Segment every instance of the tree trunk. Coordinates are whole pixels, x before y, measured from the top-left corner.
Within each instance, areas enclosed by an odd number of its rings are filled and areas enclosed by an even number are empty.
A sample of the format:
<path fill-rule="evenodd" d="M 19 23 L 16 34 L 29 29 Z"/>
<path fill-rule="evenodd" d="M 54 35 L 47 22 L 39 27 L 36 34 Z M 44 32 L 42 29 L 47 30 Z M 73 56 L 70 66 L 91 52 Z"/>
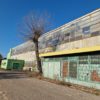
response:
<path fill-rule="evenodd" d="M 42 74 L 42 71 L 41 60 L 39 56 L 39 51 L 38 46 L 38 42 L 35 42 L 35 51 L 37 64 L 37 67 L 40 73 Z"/>

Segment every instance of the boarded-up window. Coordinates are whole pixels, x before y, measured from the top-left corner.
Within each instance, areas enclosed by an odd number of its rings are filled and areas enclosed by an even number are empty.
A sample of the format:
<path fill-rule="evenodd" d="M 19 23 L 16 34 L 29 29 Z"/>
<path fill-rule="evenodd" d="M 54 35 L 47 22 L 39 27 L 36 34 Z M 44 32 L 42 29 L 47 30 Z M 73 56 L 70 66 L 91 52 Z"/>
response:
<path fill-rule="evenodd" d="M 77 78 L 77 62 L 70 62 L 69 65 L 69 77 L 76 78 Z"/>
<path fill-rule="evenodd" d="M 65 77 L 68 75 L 68 62 L 63 62 L 63 67 L 62 72 L 62 76 Z"/>

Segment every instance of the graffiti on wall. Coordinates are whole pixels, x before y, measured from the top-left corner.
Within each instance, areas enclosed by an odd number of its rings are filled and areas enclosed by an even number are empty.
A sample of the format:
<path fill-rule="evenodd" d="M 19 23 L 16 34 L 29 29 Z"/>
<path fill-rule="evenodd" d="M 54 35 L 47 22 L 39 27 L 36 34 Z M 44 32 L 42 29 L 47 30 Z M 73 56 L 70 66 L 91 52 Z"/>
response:
<path fill-rule="evenodd" d="M 50 70 L 49 76 L 46 77 L 50 77 L 50 79 L 53 74 L 53 78 L 56 79 L 62 78 L 66 79 L 66 78 L 70 79 L 74 79 L 74 80 L 87 82 L 91 83 L 89 82 L 93 83 L 93 82 L 95 83 L 96 82 L 100 83 L 100 58 L 99 60 L 100 56 L 100 55 L 83 55 L 81 56 L 77 56 L 71 57 L 73 56 L 68 57 L 52 58 L 48 58 L 50 59 L 46 60 L 47 58 L 44 60 L 47 61 L 51 61 L 49 62 L 53 64 L 48 68 L 48 63 L 47 65 L 44 65 L 47 67 L 43 67 L 48 69 L 45 70 L 48 70 L 45 72 L 49 73 L 47 71 Z"/>
<path fill-rule="evenodd" d="M 90 69 L 88 64 L 79 64 L 78 69 L 78 79 L 82 81 L 90 81 Z"/>

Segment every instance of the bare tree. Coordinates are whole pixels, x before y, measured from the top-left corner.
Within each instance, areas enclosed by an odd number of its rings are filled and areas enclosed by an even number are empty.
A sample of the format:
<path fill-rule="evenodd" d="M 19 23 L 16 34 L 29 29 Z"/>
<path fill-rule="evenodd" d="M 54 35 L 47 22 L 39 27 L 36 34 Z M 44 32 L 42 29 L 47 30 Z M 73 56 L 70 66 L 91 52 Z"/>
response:
<path fill-rule="evenodd" d="M 25 40 L 30 40 L 34 43 L 35 47 L 35 51 L 37 64 L 37 67 L 40 73 L 42 73 L 41 60 L 40 62 L 39 53 L 38 40 L 40 36 L 46 32 L 50 29 L 49 24 L 50 20 L 49 19 L 50 17 L 45 13 L 41 14 L 34 12 L 31 13 L 27 16 L 25 17 L 23 22 L 21 30 L 20 30 L 22 35 L 23 35 Z"/>
<path fill-rule="evenodd" d="M 0 59 L 3 59 L 3 57 L 0 53 Z"/>
<path fill-rule="evenodd" d="M 3 57 L 0 53 L 0 64 L 1 66 L 1 62 L 3 58 Z"/>

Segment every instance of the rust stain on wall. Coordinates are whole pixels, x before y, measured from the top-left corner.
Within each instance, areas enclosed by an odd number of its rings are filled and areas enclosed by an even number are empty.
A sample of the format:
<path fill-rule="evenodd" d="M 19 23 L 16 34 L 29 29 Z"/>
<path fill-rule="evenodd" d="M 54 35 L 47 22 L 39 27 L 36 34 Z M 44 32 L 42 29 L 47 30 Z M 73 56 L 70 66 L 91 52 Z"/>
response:
<path fill-rule="evenodd" d="M 63 62 L 63 67 L 62 72 L 62 76 L 65 77 L 68 75 L 68 62 Z"/>
<path fill-rule="evenodd" d="M 94 71 L 91 73 L 91 80 L 94 81 L 100 82 L 100 78 L 96 70 L 92 70 Z"/>

